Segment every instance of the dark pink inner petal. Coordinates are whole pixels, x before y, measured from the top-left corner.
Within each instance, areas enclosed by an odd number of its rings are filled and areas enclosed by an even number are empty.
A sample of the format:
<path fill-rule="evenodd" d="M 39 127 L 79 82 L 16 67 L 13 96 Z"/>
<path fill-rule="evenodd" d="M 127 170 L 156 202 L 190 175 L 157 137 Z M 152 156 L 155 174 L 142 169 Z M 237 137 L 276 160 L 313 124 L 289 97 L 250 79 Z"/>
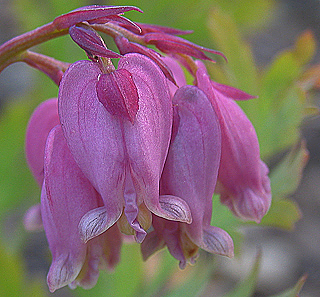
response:
<path fill-rule="evenodd" d="M 121 116 L 126 119 L 133 123 L 139 108 L 139 98 L 138 94 L 137 89 L 130 73 L 125 69 L 119 69 L 113 72 L 105 74 L 101 74 L 97 83 L 97 95 L 100 101 L 104 106 L 112 115 Z"/>

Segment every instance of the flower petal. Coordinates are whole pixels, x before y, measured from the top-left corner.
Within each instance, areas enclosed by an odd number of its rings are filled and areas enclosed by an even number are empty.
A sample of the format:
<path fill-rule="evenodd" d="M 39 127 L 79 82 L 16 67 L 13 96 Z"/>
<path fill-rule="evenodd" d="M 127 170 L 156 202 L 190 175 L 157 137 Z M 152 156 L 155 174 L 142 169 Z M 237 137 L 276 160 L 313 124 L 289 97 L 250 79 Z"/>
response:
<path fill-rule="evenodd" d="M 190 207 L 193 222 L 189 225 L 185 225 L 188 235 L 193 242 L 199 246 L 203 243 L 202 235 L 204 226 L 210 225 L 212 206 L 212 197 L 216 182 L 220 160 L 221 140 L 220 130 L 217 117 L 207 97 L 199 88 L 192 86 L 185 86 L 177 90 L 173 99 L 174 109 L 174 130 L 176 130 L 172 139 L 161 181 L 161 194 L 168 194 L 177 196 L 184 200 Z"/>
<path fill-rule="evenodd" d="M 24 216 L 24 225 L 26 230 L 29 231 L 38 231 L 43 229 L 42 217 L 41 216 L 41 205 L 39 204 L 35 204 L 37 205 L 34 205 L 27 210 Z"/>
<path fill-rule="evenodd" d="M 133 81 L 132 76 L 126 69 L 119 69 L 110 73 L 102 74 L 99 77 L 96 88 L 98 97 L 100 101 L 110 114 L 126 118 L 133 124 L 139 108 L 139 98 L 138 94 L 137 89 Z"/>
<path fill-rule="evenodd" d="M 99 275 L 99 269 L 104 269 L 113 270 L 114 266 L 119 262 L 120 258 L 120 251 L 122 243 L 122 238 L 117 226 L 114 226 L 99 236 L 91 240 L 87 244 L 88 248 L 86 260 L 76 280 L 75 280 L 68 286 L 74 289 L 79 286 L 85 289 L 90 289 L 96 285 Z"/>
<path fill-rule="evenodd" d="M 156 63 L 160 68 L 163 72 L 166 77 L 174 84 L 176 84 L 175 83 L 174 79 L 170 70 L 167 66 L 162 60 L 160 54 L 154 50 L 133 42 L 129 42 L 125 37 L 121 36 L 117 36 L 115 39 L 115 42 L 121 54 L 132 53 L 139 53 L 148 57 Z"/>
<path fill-rule="evenodd" d="M 82 217 L 79 223 L 79 230 L 81 238 L 85 243 L 91 239 L 101 234 L 111 227 L 119 218 L 122 212 L 108 212 L 107 207 L 103 206 L 102 207 L 96 208 L 89 211 Z"/>
<path fill-rule="evenodd" d="M 141 54 L 126 54 L 119 62 L 118 69 L 125 69 L 132 74 L 133 80 L 137 88 L 139 96 L 139 108 L 134 125 L 129 122 L 124 122 L 124 136 L 130 164 L 130 168 L 133 182 L 137 192 L 137 204 L 142 199 L 150 211 L 157 215 L 172 219 L 172 213 L 166 209 L 163 209 L 159 201 L 159 182 L 168 149 L 171 134 L 172 120 L 172 104 L 166 79 L 162 72 L 156 64 L 148 58 L 142 55 Z M 176 202 L 181 205 L 180 201 Z"/>
<path fill-rule="evenodd" d="M 88 211 L 101 205 L 101 199 L 95 190 L 74 161 L 65 141 L 60 125 L 57 125 L 49 134 L 46 146 L 45 155 L 45 179 L 41 197 L 41 212 L 44 227 L 52 254 L 52 262 L 47 279 L 49 288 L 51 292 L 68 284 L 76 278 L 80 271 L 85 260 L 86 252 L 86 246 L 79 236 L 78 229 L 78 225 L 81 218 Z"/>
<path fill-rule="evenodd" d="M 56 98 L 52 98 L 45 101 L 38 106 L 33 113 L 30 119 L 27 127 L 26 136 L 25 148 L 27 161 L 30 168 L 35 178 L 40 186 L 42 186 L 44 175 L 43 169 L 44 167 L 44 156 L 45 146 L 48 135 L 52 128 L 59 124 L 58 107 L 58 102 Z"/>
<path fill-rule="evenodd" d="M 176 221 L 183 222 L 190 224 L 192 221 L 192 217 L 190 209 L 188 204 L 182 199 L 178 197 L 171 195 L 162 195 L 159 197 L 159 201 L 161 206 L 161 213 L 157 214 L 164 218 L 168 220 L 172 220 Z"/>
<path fill-rule="evenodd" d="M 104 220 L 111 222 L 110 218 L 114 219 L 120 216 L 123 208 L 123 201 L 119 197 L 123 197 L 122 186 L 124 179 L 125 160 L 124 143 L 122 137 L 121 119 L 118 119 L 109 113 L 100 102 L 97 96 L 96 89 L 98 78 L 101 72 L 97 63 L 86 61 L 80 61 L 71 65 L 65 74 L 60 84 L 59 97 L 59 114 L 65 137 L 71 152 L 76 162 L 87 177 L 103 198 L 107 213 L 111 217 Z M 87 220 L 88 224 L 92 220 Z"/>
<path fill-rule="evenodd" d="M 156 252 L 160 250 L 165 247 L 165 240 L 164 242 L 163 238 L 159 237 L 158 233 L 154 231 L 149 232 L 144 240 L 141 244 L 141 251 L 144 262 L 145 261 L 152 255 Z"/>
<path fill-rule="evenodd" d="M 91 57 L 95 55 L 98 56 L 112 58 L 119 58 L 122 56 L 108 49 L 107 48 L 103 40 L 97 32 L 88 25 L 84 24 L 85 23 L 80 23 L 69 28 L 69 33 L 74 42 L 76 42 L 80 47 L 86 51 L 89 57 Z"/>
<path fill-rule="evenodd" d="M 234 248 L 233 241 L 229 234 L 225 231 L 217 227 L 211 226 L 207 226 L 203 228 L 202 239 L 203 237 L 200 247 L 205 250 L 211 253 L 217 254 L 230 257 L 232 258 L 234 255 Z"/>
<path fill-rule="evenodd" d="M 198 85 L 207 95 L 219 118 L 219 122 L 221 127 L 222 143 L 221 164 L 219 170 L 217 192 L 221 194 L 221 202 L 227 205 L 235 214 L 243 219 L 259 222 L 268 210 L 271 203 L 271 198 L 270 181 L 267 175 L 268 171 L 266 165 L 261 162 L 258 139 L 256 133 L 252 124 L 245 114 L 233 99 L 226 96 L 226 94 L 236 94 L 233 92 L 220 91 L 220 87 L 216 89 L 216 84 L 212 84 L 204 66 L 202 62 L 197 61 L 199 68 L 197 72 L 197 79 Z"/>

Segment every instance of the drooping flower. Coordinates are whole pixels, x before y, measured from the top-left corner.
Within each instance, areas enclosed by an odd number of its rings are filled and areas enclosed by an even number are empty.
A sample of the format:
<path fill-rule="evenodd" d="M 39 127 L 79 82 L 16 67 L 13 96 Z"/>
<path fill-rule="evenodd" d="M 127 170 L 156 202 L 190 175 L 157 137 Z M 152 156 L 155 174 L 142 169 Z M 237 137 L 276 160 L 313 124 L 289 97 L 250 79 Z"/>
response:
<path fill-rule="evenodd" d="M 112 268 L 118 262 L 121 244 L 121 239 L 119 231 L 116 226 L 98 237 L 87 243 L 82 240 L 79 233 L 78 225 L 83 215 L 87 212 L 102 205 L 102 200 L 100 196 L 76 164 L 68 148 L 60 125 L 58 125 L 50 131 L 47 141 L 45 152 L 45 161 L 44 168 L 45 176 L 41 196 L 41 212 L 44 227 L 52 255 L 52 263 L 47 278 L 48 285 L 51 292 L 70 283 L 73 287 L 80 285 L 85 288 L 90 288 L 95 285 L 99 274 L 99 268 L 108 267 Z"/>
<path fill-rule="evenodd" d="M 102 205 L 102 199 L 76 164 L 68 148 L 59 123 L 58 112 L 58 100 L 54 98 L 41 103 L 31 116 L 27 129 L 26 142 L 26 152 L 29 166 L 38 182 L 42 184 L 41 205 L 36 205 L 30 208 L 26 215 L 25 222 L 28 229 L 39 228 L 43 222 L 53 259 L 48 275 L 48 283 L 50 291 L 54 291 L 59 288 L 68 284 L 72 287 L 79 285 L 85 288 L 89 288 L 95 285 L 99 274 L 98 268 L 113 269 L 119 260 L 121 241 L 120 233 L 116 226 L 86 244 L 82 240 L 79 233 L 78 225 L 83 215 L 88 211 Z"/>
<path fill-rule="evenodd" d="M 240 90 L 211 81 L 202 62 L 197 61 L 198 69 L 196 78 L 198 87 L 204 91 L 210 100 L 218 116 L 221 129 L 222 143 L 221 162 L 218 177 L 218 182 L 216 192 L 220 194 L 220 198 L 222 203 L 228 206 L 233 213 L 243 219 L 259 222 L 269 209 L 271 202 L 271 194 L 270 181 L 268 177 L 268 168 L 260 159 L 259 145 L 256 133 L 252 124 L 245 114 L 234 100 L 244 100 L 254 98 Z"/>
<path fill-rule="evenodd" d="M 211 81 L 202 63 L 193 61 L 191 57 L 208 60 L 213 60 L 204 53 L 223 54 L 192 43 L 176 35 L 190 33 L 165 27 L 134 23 L 120 15 L 126 11 L 139 9 L 129 6 L 123 7 L 87 6 L 58 17 L 48 26 L 65 32 L 68 27 L 70 36 L 87 54 L 91 61 L 78 61 L 68 68 L 61 79 L 62 68 L 53 76 L 59 85 L 58 112 L 56 99 L 46 101 L 31 118 L 27 134 L 26 148 L 29 165 L 39 184 L 42 188 L 41 205 L 30 209 L 26 218 L 27 223 L 32 227 L 43 221 L 53 259 L 48 275 L 48 284 L 51 292 L 67 284 L 73 288 L 79 285 L 88 289 L 96 283 L 100 268 L 113 268 L 119 260 L 119 255 L 122 239 L 120 232 L 134 236 L 141 245 L 143 257 L 147 258 L 158 249 L 167 246 L 171 254 L 180 261 L 180 267 L 184 268 L 187 262 L 194 263 L 199 247 L 209 252 L 229 256 L 233 256 L 233 241 L 224 230 L 210 225 L 212 210 L 212 196 L 215 191 L 221 195 L 221 201 L 241 218 L 259 221 L 269 208 L 271 198 L 267 167 L 260 159 L 258 142 L 253 126 L 233 99 L 245 100 L 252 97 L 237 89 Z M 119 54 L 108 49 L 96 30 L 109 34 L 118 46 Z M 186 67 L 195 78 L 195 86 L 187 86 L 183 72 L 177 61 Z M 170 56 L 164 57 L 158 52 L 146 46 L 150 44 Z M 112 65 L 111 58 L 120 58 L 117 69 Z M 56 68 L 46 64 L 44 70 L 48 69 L 54 73 Z"/>
<path fill-rule="evenodd" d="M 29 121 L 26 132 L 25 150 L 27 162 L 32 173 L 41 188 L 42 187 L 44 176 L 44 156 L 46 140 L 52 128 L 59 124 L 58 107 L 58 103 L 57 98 L 52 98 L 40 104 L 33 113 Z M 28 209 L 24 217 L 24 225 L 27 230 L 32 231 L 41 230 L 42 228 L 41 209 L 40 204 L 36 204 Z"/>
<path fill-rule="evenodd" d="M 157 215 L 168 219 L 186 222 L 191 222 L 189 207 L 182 199 L 167 196 L 159 198 L 159 182 L 168 149 L 171 134 L 172 118 L 172 104 L 166 79 L 160 69 L 148 58 L 139 54 L 126 54 L 119 62 L 117 70 L 103 72 L 103 68 L 99 63 L 87 61 L 80 61 L 72 64 L 66 72 L 61 82 L 59 92 L 59 115 L 65 137 L 72 154 L 78 165 L 102 197 L 104 202 L 103 206 L 87 213 L 81 221 L 82 238 L 86 241 L 102 233 L 119 220 L 120 229 L 124 230 L 133 229 L 138 243 L 143 240 L 151 223 L 151 212 Z M 124 209 L 127 220 L 120 218 Z"/>
<path fill-rule="evenodd" d="M 214 191 L 220 162 L 221 142 L 220 128 L 217 117 L 206 95 L 198 88 L 194 86 L 184 86 L 177 90 L 173 98 L 174 114 L 172 140 L 161 180 L 161 195 L 172 195 L 182 198 L 191 207 L 192 223 L 188 224 L 169 221 L 161 218 L 153 217 L 153 226 L 155 230 L 147 236 L 146 240 L 142 244 L 142 251 L 145 258 L 166 244 L 171 254 L 180 261 L 180 267 L 184 268 L 187 261 L 194 262 L 199 247 L 209 252 L 229 256 L 233 256 L 233 246 L 232 239 L 224 230 L 210 225 L 212 210 L 212 198 Z"/>

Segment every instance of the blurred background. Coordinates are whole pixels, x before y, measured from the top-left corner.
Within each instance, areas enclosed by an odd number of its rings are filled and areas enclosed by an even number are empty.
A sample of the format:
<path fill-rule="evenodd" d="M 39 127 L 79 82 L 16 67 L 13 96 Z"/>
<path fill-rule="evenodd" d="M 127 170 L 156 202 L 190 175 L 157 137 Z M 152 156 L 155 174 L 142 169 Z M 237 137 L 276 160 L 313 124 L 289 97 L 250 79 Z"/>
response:
<path fill-rule="evenodd" d="M 284 213 L 278 205 L 261 225 L 245 224 L 233 219 L 216 205 L 216 212 L 220 212 L 213 221 L 235 236 L 236 258 L 231 260 L 202 253 L 197 265 L 182 272 L 177 269 L 178 263 L 171 258 L 166 251 L 159 253 L 146 262 L 142 262 L 138 244 L 123 246 L 121 263 L 113 275 L 102 272 L 97 287 L 91 291 L 62 289 L 51 295 L 56 296 L 225 296 L 237 286 L 252 288 L 244 292 L 239 290 L 231 296 L 272 296 L 295 286 L 300 277 L 307 274 L 307 279 L 300 293 L 302 297 L 320 296 L 320 159 L 320 123 L 315 107 L 319 107 L 320 57 L 319 49 L 320 31 L 320 0 L 235 0 L 212 0 L 158 1 L 138 0 L 126 1 L 48 0 L 39 2 L 35 0 L 0 0 L 0 44 L 19 34 L 26 32 L 51 21 L 57 16 L 81 6 L 92 4 L 139 6 L 145 13 L 130 12 L 125 15 L 133 21 L 150 23 L 195 31 L 187 39 L 201 45 L 223 51 L 229 59 L 228 65 L 217 57 L 217 63 L 208 66 L 213 78 L 259 96 L 260 102 L 274 95 L 268 108 L 262 104 L 247 102 L 242 106 L 256 127 L 261 146 L 261 153 L 273 173 L 275 188 L 281 188 L 282 180 L 277 183 L 277 173 L 282 160 L 290 153 L 289 161 L 297 167 L 294 184 L 285 194 L 290 198 L 290 202 L 283 203 Z M 23 229 L 23 215 L 28 208 L 39 201 L 40 192 L 27 167 L 23 150 L 25 129 L 30 114 L 38 104 L 48 98 L 57 96 L 57 87 L 44 75 L 21 63 L 8 66 L 0 75 L 0 292 L 0 296 L 50 296 L 44 281 L 51 261 L 44 232 L 28 233 Z M 77 48 L 67 35 L 38 46 L 34 50 L 64 61 L 71 62 L 86 58 L 84 52 Z M 272 113 L 273 107 L 285 97 L 289 88 L 291 97 L 298 98 L 279 112 Z M 300 138 L 306 139 L 309 161 L 305 167 L 300 185 L 301 172 L 305 164 L 305 150 Z M 254 262 L 260 251 L 261 257 L 259 269 L 255 270 Z M 104 35 L 107 46 L 113 48 L 113 41 Z M 278 127 L 285 121 L 287 130 Z"/>

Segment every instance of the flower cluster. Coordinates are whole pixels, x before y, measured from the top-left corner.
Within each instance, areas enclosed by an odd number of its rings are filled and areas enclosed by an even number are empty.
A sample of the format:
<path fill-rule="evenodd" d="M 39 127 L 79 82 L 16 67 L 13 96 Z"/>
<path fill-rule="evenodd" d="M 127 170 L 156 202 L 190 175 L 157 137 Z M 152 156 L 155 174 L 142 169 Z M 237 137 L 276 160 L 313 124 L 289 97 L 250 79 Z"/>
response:
<path fill-rule="evenodd" d="M 100 269 L 112 269 L 119 260 L 120 250 L 124 234 L 132 236 L 140 243 L 144 260 L 165 245 L 183 269 L 188 263 L 194 263 L 200 248 L 208 252 L 233 257 L 233 243 L 231 237 L 223 230 L 210 224 L 212 213 L 212 197 L 214 193 L 220 194 L 221 200 L 239 218 L 259 222 L 268 210 L 271 202 L 271 192 L 267 166 L 260 160 L 258 140 L 254 128 L 235 100 L 247 100 L 253 97 L 240 90 L 212 81 L 200 59 L 212 60 L 204 53 L 223 54 L 194 44 L 178 36 L 190 32 L 152 25 L 136 24 L 120 15 L 125 12 L 139 9 L 131 7 L 87 6 L 56 18 L 52 23 L 57 31 L 69 28 L 70 37 L 87 53 L 89 60 L 79 61 L 69 66 L 61 78 L 61 71 L 47 71 L 59 84 L 59 96 L 42 103 L 34 112 L 28 124 L 26 140 L 26 153 L 29 166 L 42 189 L 41 204 L 34 206 L 27 212 L 25 222 L 29 229 L 37 228 L 43 224 L 52 254 L 52 261 L 47 280 L 51 292 L 64 286 L 89 288 L 95 285 Z M 120 53 L 109 50 L 97 31 L 106 33 L 113 37 Z M 187 85 L 181 64 L 194 76 L 194 85 Z M 116 69 L 111 62 L 112 58 L 120 58 Z M 147 47 L 150 43 L 167 56 Z"/>

